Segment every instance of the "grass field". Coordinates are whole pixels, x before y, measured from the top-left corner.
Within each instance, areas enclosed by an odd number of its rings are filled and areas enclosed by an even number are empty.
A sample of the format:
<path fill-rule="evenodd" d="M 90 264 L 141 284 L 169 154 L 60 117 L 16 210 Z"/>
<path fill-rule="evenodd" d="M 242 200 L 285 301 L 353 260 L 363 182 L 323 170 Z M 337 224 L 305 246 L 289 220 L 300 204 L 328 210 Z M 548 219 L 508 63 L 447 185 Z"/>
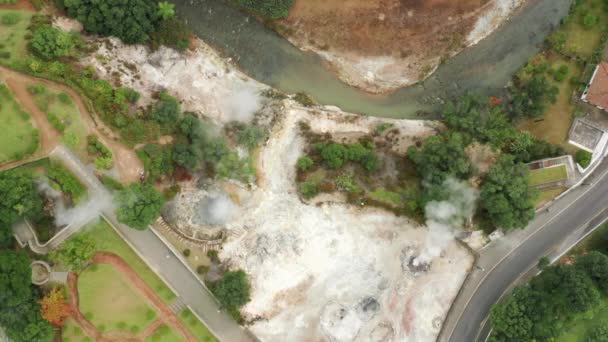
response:
<path fill-rule="evenodd" d="M 80 152 L 84 153 L 86 146 L 87 129 L 82 121 L 80 112 L 72 99 L 68 94 L 50 89 L 39 84 L 29 84 L 28 89 L 37 107 L 46 114 L 52 125 L 64 135 L 63 141 L 67 146 Z"/>
<path fill-rule="evenodd" d="M 105 220 L 100 219 L 96 222 L 89 224 L 80 234 L 87 235 L 95 242 L 98 251 L 104 251 L 111 252 L 121 257 L 144 281 L 149 286 L 151 287 L 162 300 L 169 304 L 176 296 L 165 284 L 139 257 L 122 239 Z"/>
<path fill-rule="evenodd" d="M 533 186 L 563 180 L 567 178 L 567 171 L 565 165 L 560 165 L 552 167 L 533 170 L 530 171 L 530 185 Z"/>
<path fill-rule="evenodd" d="M 142 331 L 157 315 L 153 308 L 147 304 L 133 288 L 120 272 L 110 265 L 100 264 L 87 267 L 78 277 L 79 306 L 80 310 L 90 322 L 102 332 L 113 331 L 124 331 L 135 333 Z"/>
<path fill-rule="evenodd" d="M 583 0 L 581 3 L 569 17 L 565 24 L 559 30 L 565 32 L 567 39 L 564 48 L 567 53 L 575 54 L 585 59 L 590 57 L 601 42 L 602 33 L 608 26 L 608 15 L 604 8 L 604 3 L 600 0 Z M 596 22 L 590 29 L 586 29 L 583 24 L 585 16 L 591 16 L 596 18 Z"/>
<path fill-rule="evenodd" d="M 64 323 L 62 330 L 62 342 L 90 342 L 92 341 L 70 317 Z"/>
<path fill-rule="evenodd" d="M 178 316 L 180 320 L 190 331 L 197 339 L 197 341 L 202 342 L 212 342 L 216 341 L 216 340 L 206 327 L 200 321 L 190 310 L 186 308 Z"/>
<path fill-rule="evenodd" d="M 37 149 L 39 144 L 38 133 L 31 124 L 31 118 L 29 114 L 25 112 L 15 100 L 7 87 L 0 82 L 0 123 L 4 131 L 0 136 L 0 164 L 12 160 L 20 159 L 25 155 L 33 153 Z"/>
<path fill-rule="evenodd" d="M 25 38 L 30 21 L 33 13 L 24 11 L 6 10 L 0 10 L 0 64 L 5 64 L 7 65 L 14 61 L 21 59 L 27 54 L 27 41 Z M 16 18 L 16 22 L 7 25 L 5 18 L 7 16 Z"/>
<path fill-rule="evenodd" d="M 541 191 L 538 199 L 537 200 L 537 206 L 545 203 L 553 199 L 559 195 L 567 189 L 563 187 L 559 188 Z"/>
<path fill-rule="evenodd" d="M 182 338 L 165 325 L 163 325 L 155 331 L 155 333 L 149 337 L 146 341 L 147 342 L 181 342 Z"/>

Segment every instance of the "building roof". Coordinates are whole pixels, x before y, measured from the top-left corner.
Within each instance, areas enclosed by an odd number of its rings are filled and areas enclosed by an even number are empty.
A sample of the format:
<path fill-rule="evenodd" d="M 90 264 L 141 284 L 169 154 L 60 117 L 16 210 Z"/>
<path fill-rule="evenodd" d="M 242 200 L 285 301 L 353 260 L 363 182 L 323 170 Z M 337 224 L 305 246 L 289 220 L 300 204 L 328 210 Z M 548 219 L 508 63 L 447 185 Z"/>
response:
<path fill-rule="evenodd" d="M 586 94 L 584 96 L 584 100 L 591 104 L 601 108 L 608 111 L 608 62 L 601 62 L 596 69 L 588 87 Z"/>

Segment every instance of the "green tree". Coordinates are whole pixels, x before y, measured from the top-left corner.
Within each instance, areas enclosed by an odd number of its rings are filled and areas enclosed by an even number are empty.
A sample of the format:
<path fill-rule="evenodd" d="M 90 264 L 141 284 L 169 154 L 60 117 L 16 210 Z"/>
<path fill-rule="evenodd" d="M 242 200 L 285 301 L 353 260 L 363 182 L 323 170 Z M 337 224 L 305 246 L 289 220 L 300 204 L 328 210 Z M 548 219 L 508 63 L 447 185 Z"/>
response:
<path fill-rule="evenodd" d="M 198 165 L 200 157 L 196 149 L 191 145 L 178 143 L 174 145 L 173 154 L 172 152 L 173 159 L 177 165 L 181 166 L 191 171 L 195 169 Z"/>
<path fill-rule="evenodd" d="M 471 171 L 471 165 L 465 155 L 464 150 L 467 143 L 464 136 L 459 133 L 451 133 L 446 135 L 438 135 L 427 138 L 424 142 L 421 148 L 413 146 L 408 149 L 407 154 L 408 158 L 413 161 L 416 166 L 417 173 L 426 181 L 432 184 L 442 184 L 449 174 L 462 180 L 467 178 Z"/>
<path fill-rule="evenodd" d="M 39 27 L 33 32 L 30 44 L 31 48 L 36 55 L 44 59 L 49 60 L 55 59 L 62 57 L 71 56 L 75 51 L 75 41 L 72 35 L 49 25 L 44 25 Z"/>
<path fill-rule="evenodd" d="M 151 113 L 151 118 L 157 122 L 163 124 L 175 123 L 180 114 L 180 106 L 177 99 L 164 92 L 162 92 L 159 99 Z"/>
<path fill-rule="evenodd" d="M 223 274 L 223 276 L 218 280 L 210 284 L 210 290 L 224 307 L 229 308 L 239 308 L 249 302 L 250 298 L 250 286 L 245 272 L 241 270 L 229 271 Z"/>
<path fill-rule="evenodd" d="M 178 122 L 178 127 L 181 133 L 183 134 L 192 142 L 200 141 L 204 139 L 204 135 L 203 126 L 200 120 L 196 117 L 192 115 L 186 115 Z"/>
<path fill-rule="evenodd" d="M 58 249 L 54 249 L 49 253 L 49 257 L 53 262 L 62 264 L 67 266 L 72 270 L 76 271 L 80 270 L 85 263 L 91 260 L 95 252 L 95 245 L 93 240 L 87 237 L 79 235 L 77 235 L 62 243 Z"/>
<path fill-rule="evenodd" d="M 169 3 L 169 2 L 164 1 L 158 3 L 158 9 L 157 13 L 159 17 L 163 20 L 167 20 L 171 18 L 175 15 L 174 4 Z"/>
<path fill-rule="evenodd" d="M 490 313 L 490 320 L 493 331 L 491 341 L 533 341 L 533 330 L 534 322 L 530 315 L 528 310 L 533 301 L 533 296 L 532 291 L 528 286 L 516 287 L 512 294 L 508 296 L 505 300 L 493 306 Z"/>
<path fill-rule="evenodd" d="M 155 29 L 158 10 L 154 2 L 147 0 L 61 0 L 68 15 L 77 19 L 82 23 L 86 31 L 106 36 L 115 36 L 120 38 L 124 42 L 128 44 L 143 43 L 149 40 L 149 36 Z"/>
<path fill-rule="evenodd" d="M 42 211 L 42 201 L 36 190 L 32 175 L 28 173 L 16 170 L 0 172 L 0 192 L 3 196 L 0 196 L 0 248 L 9 246 L 13 244 L 11 226 L 21 218 L 39 216 Z"/>
<path fill-rule="evenodd" d="M 17 252 L 9 250 L 0 250 L 0 324 L 5 330 L 9 338 L 16 342 L 50 342 L 54 335 L 54 329 L 48 322 L 42 319 L 38 302 L 40 295 L 31 285 L 31 274 L 30 261 L 27 255 L 23 252 Z"/>
<path fill-rule="evenodd" d="M 148 184 L 135 184 L 135 182 L 117 193 L 116 198 L 117 205 L 116 214 L 119 221 L 141 231 L 145 229 L 158 217 L 163 202 L 162 195 L 152 186 Z"/>
<path fill-rule="evenodd" d="M 608 322 L 602 322 L 602 323 L 590 329 L 586 337 L 585 338 L 585 342 L 608 342 Z"/>
<path fill-rule="evenodd" d="M 236 140 L 239 145 L 252 149 L 256 147 L 264 140 L 268 137 L 265 131 L 261 128 L 257 126 L 253 125 L 246 125 L 237 131 L 236 136 Z"/>
<path fill-rule="evenodd" d="M 480 192 L 480 202 L 488 220 L 497 226 L 504 229 L 523 228 L 534 217 L 535 209 L 535 201 L 538 195 L 538 191 L 529 187 L 529 171 L 527 165 L 520 163 L 516 163 L 513 156 L 507 155 L 503 155 L 499 159 L 489 170 L 482 182 Z"/>
<path fill-rule="evenodd" d="M 255 171 L 251 158 L 247 157 L 241 159 L 236 152 L 230 152 L 222 157 L 215 167 L 216 174 L 220 178 L 228 178 L 248 182 L 253 178 Z"/>
<path fill-rule="evenodd" d="M 608 294 L 608 256 L 600 252 L 593 251 L 583 255 L 576 257 L 576 267 L 582 270 L 587 274 L 604 293 L 604 294 Z"/>

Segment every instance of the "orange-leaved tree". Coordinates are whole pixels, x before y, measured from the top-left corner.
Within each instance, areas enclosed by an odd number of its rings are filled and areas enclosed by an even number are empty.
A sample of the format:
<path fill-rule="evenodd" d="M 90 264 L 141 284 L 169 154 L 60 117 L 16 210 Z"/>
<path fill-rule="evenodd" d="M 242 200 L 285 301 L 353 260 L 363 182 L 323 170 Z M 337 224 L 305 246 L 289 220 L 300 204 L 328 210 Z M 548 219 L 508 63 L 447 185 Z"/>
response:
<path fill-rule="evenodd" d="M 39 302 L 41 306 L 41 314 L 42 318 L 46 320 L 53 325 L 58 327 L 62 326 L 64 320 L 70 313 L 70 309 L 68 304 L 67 304 L 63 294 L 58 288 L 53 288 L 49 293 L 42 298 Z"/>

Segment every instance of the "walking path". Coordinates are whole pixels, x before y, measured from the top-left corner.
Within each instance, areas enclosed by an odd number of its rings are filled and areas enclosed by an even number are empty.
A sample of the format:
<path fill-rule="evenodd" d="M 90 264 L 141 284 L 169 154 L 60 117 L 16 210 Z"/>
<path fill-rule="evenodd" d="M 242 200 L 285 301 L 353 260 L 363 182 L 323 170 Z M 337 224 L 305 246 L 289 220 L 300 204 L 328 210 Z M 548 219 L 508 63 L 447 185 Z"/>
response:
<path fill-rule="evenodd" d="M 143 169 L 143 165 L 133 150 L 121 143 L 118 136 L 99 119 L 93 119 L 94 113 L 89 113 L 85 104 L 80 96 L 71 88 L 55 82 L 26 75 L 0 66 L 0 77 L 6 80 L 7 85 L 17 100 L 32 117 L 35 126 L 40 132 L 40 148 L 30 157 L 0 166 L 0 170 L 12 168 L 44 157 L 60 143 L 61 136 L 50 124 L 46 118 L 46 114 L 40 110 L 27 90 L 27 86 L 31 84 L 42 84 L 51 89 L 69 94 L 77 107 L 83 122 L 87 128 L 89 134 L 97 135 L 102 143 L 111 150 L 115 163 L 120 175 L 121 181 L 128 183 L 139 181 L 140 173 Z"/>
<path fill-rule="evenodd" d="M 206 287 L 201 281 L 161 239 L 150 229 L 142 231 L 133 229 L 119 222 L 112 210 L 104 210 L 102 215 L 123 239 L 145 262 L 183 301 L 188 307 L 208 328 L 218 340 L 229 342 L 255 341 L 255 338 L 250 335 L 247 330 L 237 324 L 226 312 L 218 310 L 219 305 Z M 89 193 L 97 192 L 101 195 L 110 195 L 95 176 L 66 148 L 59 147 L 52 153 L 56 158 L 60 159 L 69 170 L 85 185 L 89 188 Z"/>

